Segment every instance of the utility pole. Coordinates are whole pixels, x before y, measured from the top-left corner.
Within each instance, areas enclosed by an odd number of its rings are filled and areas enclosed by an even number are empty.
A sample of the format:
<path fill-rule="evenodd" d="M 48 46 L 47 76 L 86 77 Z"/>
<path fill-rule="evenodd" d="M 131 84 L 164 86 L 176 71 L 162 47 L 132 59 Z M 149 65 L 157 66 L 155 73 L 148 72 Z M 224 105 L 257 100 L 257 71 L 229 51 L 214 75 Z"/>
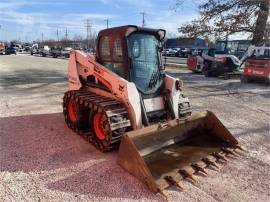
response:
<path fill-rule="evenodd" d="M 146 13 L 144 11 L 140 13 L 142 16 L 142 27 L 146 26 L 145 25 L 145 17 Z"/>
<path fill-rule="evenodd" d="M 68 31 L 66 27 L 65 34 L 65 38 L 67 41 L 68 37 Z"/>
<path fill-rule="evenodd" d="M 42 39 L 42 43 L 43 43 L 44 39 L 43 31 L 41 35 Z"/>
<path fill-rule="evenodd" d="M 106 21 L 106 27 L 108 30 L 109 26 L 109 19 L 108 18 L 103 21 Z"/>
<path fill-rule="evenodd" d="M 87 19 L 86 21 L 85 28 L 86 26 L 87 36 L 87 48 L 89 48 L 90 44 L 90 38 L 91 28 L 92 26 L 89 19 Z"/>
<path fill-rule="evenodd" d="M 58 44 L 57 44 L 59 48 L 59 32 L 57 27 L 57 40 Z"/>

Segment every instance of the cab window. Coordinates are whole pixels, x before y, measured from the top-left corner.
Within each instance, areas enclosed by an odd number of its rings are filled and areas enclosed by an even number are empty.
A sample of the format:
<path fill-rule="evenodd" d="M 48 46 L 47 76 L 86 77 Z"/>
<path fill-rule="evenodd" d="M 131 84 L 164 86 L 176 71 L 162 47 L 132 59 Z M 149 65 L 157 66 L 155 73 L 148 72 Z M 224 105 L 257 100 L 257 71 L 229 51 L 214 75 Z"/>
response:
<path fill-rule="evenodd" d="M 107 36 L 105 36 L 101 38 L 100 43 L 101 43 L 100 46 L 100 52 L 102 59 L 109 58 L 110 56 L 110 38 Z"/>
<path fill-rule="evenodd" d="M 103 65 L 113 72 L 126 79 L 127 79 L 127 73 L 124 65 L 123 50 L 122 45 L 122 41 L 120 38 L 112 36 L 105 36 L 101 38 L 100 43 L 100 61 L 102 65 Z"/>
<path fill-rule="evenodd" d="M 118 38 L 117 37 L 114 41 L 113 52 L 113 60 L 116 61 L 122 61 L 123 59 L 122 47 L 121 40 Z"/>

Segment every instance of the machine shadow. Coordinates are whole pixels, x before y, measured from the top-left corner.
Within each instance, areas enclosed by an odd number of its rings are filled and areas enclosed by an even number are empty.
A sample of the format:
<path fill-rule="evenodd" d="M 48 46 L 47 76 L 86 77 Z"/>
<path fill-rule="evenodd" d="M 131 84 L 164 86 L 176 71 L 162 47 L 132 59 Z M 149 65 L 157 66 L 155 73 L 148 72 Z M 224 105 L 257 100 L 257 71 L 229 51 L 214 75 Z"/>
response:
<path fill-rule="evenodd" d="M 90 144 L 67 128 L 62 113 L 55 113 L 51 114 L 29 115 L 24 116 L 8 117 L 0 118 L 0 133 L 1 145 L 0 149 L 1 153 L 0 166 L 1 164 L 0 170 L 12 172 L 22 171 L 26 173 L 33 172 L 55 170 L 55 169 L 72 167 L 79 163 L 93 160 L 115 158 L 116 154 L 105 155 L 98 151 Z"/>
<path fill-rule="evenodd" d="M 106 160 L 85 169 L 80 172 L 73 175 L 64 179 L 47 184 L 47 187 L 52 190 L 58 190 L 62 192 L 75 193 L 73 194 L 91 195 L 96 197 L 113 198 L 125 198 L 129 199 L 138 200 L 144 198 L 153 199 L 159 201 L 163 201 L 161 197 L 154 194 L 142 183 L 126 172 L 122 168 L 117 165 L 115 157 L 110 160 Z"/>
<path fill-rule="evenodd" d="M 246 127 L 246 128 L 241 127 L 237 127 L 229 128 L 229 130 L 237 130 L 240 132 L 237 132 L 233 135 L 238 138 L 238 137 L 253 136 L 251 135 L 255 134 L 260 136 L 260 140 L 258 141 L 265 142 L 269 142 L 270 138 L 270 136 L 267 136 L 263 135 L 265 132 L 270 131 L 270 126 L 268 125 L 264 125 L 266 126 L 250 128 Z"/>
<path fill-rule="evenodd" d="M 21 172 L 32 175 L 33 173 L 45 182 L 45 186 L 49 189 L 78 194 L 88 194 L 100 197 L 131 198 L 131 199 L 150 198 L 157 200 L 163 199 L 155 195 L 151 192 L 141 183 L 122 169 L 116 162 L 117 151 L 104 154 L 98 151 L 89 143 L 79 136 L 74 133 L 66 126 L 62 113 L 47 114 L 31 115 L 12 117 L 6 117 L 0 118 L 0 154 L 0 171 L 12 173 L 15 172 Z"/>

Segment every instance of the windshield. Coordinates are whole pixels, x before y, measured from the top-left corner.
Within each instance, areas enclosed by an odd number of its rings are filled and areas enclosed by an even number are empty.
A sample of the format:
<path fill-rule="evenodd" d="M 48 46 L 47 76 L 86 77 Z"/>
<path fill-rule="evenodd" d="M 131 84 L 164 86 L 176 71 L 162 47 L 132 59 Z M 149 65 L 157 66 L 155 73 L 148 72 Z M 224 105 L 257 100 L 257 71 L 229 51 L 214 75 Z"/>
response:
<path fill-rule="evenodd" d="M 136 33 L 132 33 L 128 38 L 128 48 L 129 56 L 132 60 L 131 79 L 136 85 L 139 90 L 144 93 L 153 93 L 159 88 L 161 84 L 159 64 L 159 57 L 158 48 L 159 42 L 154 35 Z"/>
<path fill-rule="evenodd" d="M 216 47 L 216 53 L 219 54 L 233 54 L 233 55 L 237 54 L 237 52 L 239 47 L 239 43 L 236 41 L 218 41 L 216 44 L 215 49 Z"/>
<path fill-rule="evenodd" d="M 260 48 L 262 49 L 257 49 L 257 50 L 255 49 L 252 54 L 249 58 L 256 59 L 265 59 L 269 60 L 270 58 L 270 49 L 266 49 Z"/>

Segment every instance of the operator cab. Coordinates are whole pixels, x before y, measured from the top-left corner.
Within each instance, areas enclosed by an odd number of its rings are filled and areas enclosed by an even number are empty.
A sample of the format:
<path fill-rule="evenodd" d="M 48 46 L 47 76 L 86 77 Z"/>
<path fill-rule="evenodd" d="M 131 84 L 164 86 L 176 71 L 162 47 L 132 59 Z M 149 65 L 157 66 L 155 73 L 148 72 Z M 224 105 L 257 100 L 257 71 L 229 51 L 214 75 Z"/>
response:
<path fill-rule="evenodd" d="M 139 91 L 143 94 L 154 94 L 160 89 L 163 83 L 162 75 L 162 66 L 160 56 L 161 58 L 160 50 L 161 44 L 165 36 L 165 30 L 144 28 L 131 25 L 107 29 L 100 32 L 98 36 L 97 59 L 101 64 L 120 76 L 129 81 L 135 83 Z"/>

